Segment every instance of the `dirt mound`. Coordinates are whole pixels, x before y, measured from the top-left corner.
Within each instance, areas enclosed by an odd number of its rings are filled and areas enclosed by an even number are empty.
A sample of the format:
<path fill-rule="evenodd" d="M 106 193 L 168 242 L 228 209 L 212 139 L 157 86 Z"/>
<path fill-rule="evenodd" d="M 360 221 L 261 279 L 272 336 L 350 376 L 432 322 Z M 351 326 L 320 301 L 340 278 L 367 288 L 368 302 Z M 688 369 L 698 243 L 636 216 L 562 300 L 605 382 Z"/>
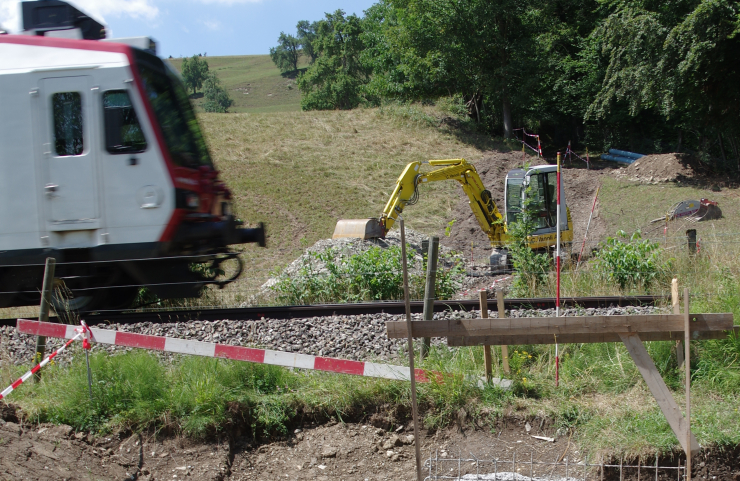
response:
<path fill-rule="evenodd" d="M 565 184 L 566 200 L 574 225 L 574 250 L 579 249 L 584 235 L 596 190 L 601 183 L 600 178 L 608 172 L 611 166 L 602 166 L 587 170 L 579 165 L 572 167 L 563 165 L 563 180 Z M 449 236 L 445 236 L 444 228 L 440 232 L 441 244 L 461 252 L 476 264 L 487 263 L 490 250 L 490 242 L 486 234 L 482 231 L 469 206 L 467 197 L 460 188 L 459 200 L 453 209 L 451 220 L 455 220 Z M 512 169 L 521 168 L 525 159 L 534 165 L 547 162 L 529 157 L 523 159 L 521 152 L 503 152 L 491 151 L 486 153 L 479 159 L 469 159 L 475 166 L 484 184 L 489 189 L 496 204 L 503 215 L 504 203 L 504 190 L 506 174 Z M 599 216 L 598 202 L 589 231 L 589 239 L 601 239 L 605 233 L 605 227 Z"/>
<path fill-rule="evenodd" d="M 697 174 L 697 168 L 696 163 L 692 157 L 687 154 L 675 153 L 669 153 L 667 154 L 659 154 L 647 155 L 643 157 L 626 167 L 615 171 L 617 177 L 626 178 L 644 183 L 650 183 L 673 182 L 679 180 L 694 178 Z"/>

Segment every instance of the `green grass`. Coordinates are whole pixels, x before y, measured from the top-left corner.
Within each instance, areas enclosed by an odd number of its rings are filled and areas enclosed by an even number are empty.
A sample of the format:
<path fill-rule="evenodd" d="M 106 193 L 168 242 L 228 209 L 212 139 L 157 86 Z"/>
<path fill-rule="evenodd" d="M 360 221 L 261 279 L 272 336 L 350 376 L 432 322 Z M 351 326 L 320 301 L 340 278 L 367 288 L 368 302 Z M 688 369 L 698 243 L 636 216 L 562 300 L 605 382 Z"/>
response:
<path fill-rule="evenodd" d="M 724 217 L 713 221 L 691 223 L 684 221 L 674 221 L 669 224 L 669 236 L 685 236 L 685 229 L 695 228 L 700 237 L 715 233 L 740 232 L 737 222 L 740 212 L 740 196 L 738 190 L 726 188 L 716 193 L 707 188 L 701 188 L 683 183 L 645 184 L 620 180 L 605 175 L 599 197 L 599 214 L 607 224 L 607 232 L 613 233 L 620 229 L 630 232 L 640 229 L 651 237 L 663 237 L 664 222 L 650 224 L 651 220 L 663 217 L 671 206 L 683 200 L 707 198 L 718 202 Z"/>
<path fill-rule="evenodd" d="M 248 56 L 210 57 L 205 58 L 209 66 L 209 70 L 215 72 L 234 102 L 228 112 L 243 113 L 259 113 L 292 112 L 300 111 L 300 92 L 296 85 L 295 74 L 281 74 L 268 55 L 253 55 Z M 202 112 L 202 106 L 203 102 L 202 91 L 191 97 L 197 111 Z M 176 69 L 180 70 L 182 63 L 182 59 L 168 59 Z M 301 69 L 306 66 L 300 65 Z"/>
<path fill-rule="evenodd" d="M 166 363 L 148 352 L 136 350 L 115 356 L 92 355 L 93 399 L 89 399 L 85 366 L 81 348 L 72 348 L 76 354 L 71 365 L 46 368 L 40 384 L 27 383 L 13 393 L 9 401 L 19 406 L 29 421 L 65 423 L 77 429 L 109 432 L 119 429 L 179 431 L 193 437 L 206 437 L 236 428 L 263 441 L 287 433 L 301 423 L 335 418 L 345 422 L 360 421 L 381 408 L 400 422 L 409 421 L 409 383 L 309 371 L 294 371 L 274 366 L 183 356 Z M 451 424 L 462 406 L 480 427 L 494 431 L 497 417 L 516 412 L 520 417 L 547 417 L 558 427 L 571 431 L 581 453 L 595 459 L 603 455 L 648 456 L 657 452 L 664 454 L 677 450 L 678 443 L 622 344 L 561 345 L 561 386 L 554 387 L 553 346 L 518 346 L 511 349 L 511 364 L 516 387 L 508 393 L 493 387 L 477 388 L 475 378 L 483 373 L 483 348 L 433 348 L 422 367 L 447 373 L 443 383 L 418 384 L 418 397 L 425 427 L 438 428 Z M 740 368 L 737 364 L 740 341 L 693 342 L 692 426 L 699 441 L 705 447 L 735 446 L 740 443 L 740 416 L 738 412 Z M 677 370 L 669 342 L 650 342 L 646 346 L 668 384 L 675 392 L 678 404 L 682 405 L 681 373 Z M 21 368 L 15 374 L 3 369 L 0 379 L 5 385 Z M 728 356 L 736 362 L 724 363 Z"/>

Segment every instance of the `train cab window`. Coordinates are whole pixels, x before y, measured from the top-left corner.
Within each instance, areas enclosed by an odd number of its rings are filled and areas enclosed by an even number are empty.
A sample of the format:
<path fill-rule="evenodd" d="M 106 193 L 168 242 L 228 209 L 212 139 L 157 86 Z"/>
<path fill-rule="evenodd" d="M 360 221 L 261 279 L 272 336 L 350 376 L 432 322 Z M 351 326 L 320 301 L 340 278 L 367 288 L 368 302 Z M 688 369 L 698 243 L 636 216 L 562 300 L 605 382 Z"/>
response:
<path fill-rule="evenodd" d="M 52 111 L 54 130 L 54 141 L 55 151 L 58 156 L 70 156 L 81 155 L 84 149 L 82 109 L 82 104 L 80 92 L 61 92 L 52 95 Z"/>
<path fill-rule="evenodd" d="M 147 144 L 141 127 L 127 91 L 123 90 L 113 90 L 104 92 L 103 97 L 106 148 L 109 153 L 113 154 L 136 153 L 146 150 Z"/>

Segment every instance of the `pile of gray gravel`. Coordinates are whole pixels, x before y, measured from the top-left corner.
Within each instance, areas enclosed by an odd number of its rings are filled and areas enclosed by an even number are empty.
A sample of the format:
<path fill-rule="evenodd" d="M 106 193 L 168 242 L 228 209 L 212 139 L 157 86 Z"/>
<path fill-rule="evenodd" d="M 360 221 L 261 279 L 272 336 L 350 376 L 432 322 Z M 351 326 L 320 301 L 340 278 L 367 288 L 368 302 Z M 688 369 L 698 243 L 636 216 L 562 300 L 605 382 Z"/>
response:
<path fill-rule="evenodd" d="M 405 321 L 405 315 L 393 315 L 380 313 L 350 316 L 316 317 L 290 320 L 264 319 L 257 321 L 195 321 L 158 324 L 147 322 L 130 325 L 114 324 L 106 328 L 142 334 L 252 347 L 354 360 L 399 362 L 398 358 L 404 351 L 406 339 L 387 339 L 385 321 Z M 20 334 L 13 327 L 0 327 L 0 366 L 10 364 L 29 364 L 35 351 L 35 336 Z M 614 315 L 659 313 L 660 309 L 653 307 L 618 307 L 593 309 L 563 309 L 562 316 L 588 315 Z M 534 310 L 518 309 L 507 312 L 507 317 L 554 317 L 554 309 Z M 481 311 L 446 311 L 434 314 L 435 319 L 453 319 L 478 318 Z M 112 354 L 127 351 L 131 348 L 95 344 L 93 350 L 105 350 Z M 62 340 L 49 338 L 47 342 L 47 353 L 61 346 Z M 433 345 L 445 345 L 444 339 L 433 339 Z M 413 314 L 412 320 L 421 320 L 421 314 Z M 489 317 L 497 317 L 497 313 L 490 309 Z"/>
<path fill-rule="evenodd" d="M 318 241 L 284 269 L 276 276 L 269 279 L 262 285 L 256 299 L 262 299 L 272 294 L 271 288 L 284 276 L 296 276 L 309 266 L 311 271 L 317 275 L 325 275 L 329 274 L 325 263 L 317 259 L 315 254 L 331 251 L 333 262 L 339 264 L 344 260 L 366 251 L 375 246 L 384 248 L 401 246 L 399 230 L 393 230 L 383 239 L 374 239 L 364 240 L 355 238 L 323 239 Z M 414 255 L 414 262 L 409 263 L 409 275 L 424 275 L 421 269 L 424 253 L 421 243 L 429 238 L 407 228 L 406 233 L 406 242 L 409 249 Z M 452 262 L 461 262 L 465 268 L 469 268 L 468 263 L 464 256 L 454 252 L 445 246 L 440 246 L 440 259 L 446 259 L 448 264 Z M 241 307 L 247 307 L 251 303 L 246 303 Z"/>

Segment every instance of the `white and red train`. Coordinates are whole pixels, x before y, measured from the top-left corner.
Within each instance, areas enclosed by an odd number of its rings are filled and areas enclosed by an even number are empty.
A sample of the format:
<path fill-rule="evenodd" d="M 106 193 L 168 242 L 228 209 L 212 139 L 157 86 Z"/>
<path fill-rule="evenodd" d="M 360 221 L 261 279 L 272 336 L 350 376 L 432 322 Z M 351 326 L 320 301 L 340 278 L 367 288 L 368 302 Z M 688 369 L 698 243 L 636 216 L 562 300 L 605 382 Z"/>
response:
<path fill-rule="evenodd" d="M 155 45 L 149 38 L 106 40 L 104 27 L 62 1 L 23 2 L 24 34 L 0 36 L 0 258 L 0 307 L 38 304 L 45 259 L 50 256 L 57 260 L 56 274 L 74 294 L 70 307 L 84 310 L 127 307 L 141 286 L 146 286 L 161 298 L 197 297 L 205 284 L 226 284 L 237 277 L 221 280 L 212 275 L 225 260 L 238 259 L 228 246 L 252 242 L 265 246 L 264 227 L 244 228 L 231 212 L 231 195 L 214 166 L 185 89 L 176 72 L 153 52 Z"/>

